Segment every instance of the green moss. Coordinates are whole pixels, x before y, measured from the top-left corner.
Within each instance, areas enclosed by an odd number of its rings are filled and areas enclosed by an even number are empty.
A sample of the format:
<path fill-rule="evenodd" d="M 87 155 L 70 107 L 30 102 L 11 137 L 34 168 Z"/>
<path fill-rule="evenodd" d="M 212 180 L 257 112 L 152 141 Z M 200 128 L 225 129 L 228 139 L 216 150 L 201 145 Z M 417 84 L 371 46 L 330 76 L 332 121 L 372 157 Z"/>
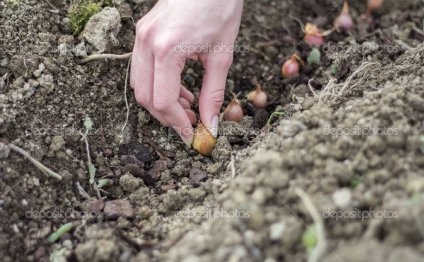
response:
<path fill-rule="evenodd" d="M 20 0 L 6 0 L 6 4 L 9 6 L 13 6 L 11 7 L 18 6 L 20 4 Z"/>
<path fill-rule="evenodd" d="M 102 10 L 101 4 L 90 0 L 80 0 L 78 1 L 74 1 L 70 8 L 69 15 L 73 35 L 78 35 L 84 28 L 89 19 L 94 15 L 98 13 Z"/>
<path fill-rule="evenodd" d="M 69 16 L 73 35 L 78 35 L 84 28 L 89 19 L 94 15 L 100 12 L 103 7 L 112 6 L 112 0 L 73 0 L 69 12 Z M 21 1 L 19 0 L 7 0 L 10 1 Z"/>

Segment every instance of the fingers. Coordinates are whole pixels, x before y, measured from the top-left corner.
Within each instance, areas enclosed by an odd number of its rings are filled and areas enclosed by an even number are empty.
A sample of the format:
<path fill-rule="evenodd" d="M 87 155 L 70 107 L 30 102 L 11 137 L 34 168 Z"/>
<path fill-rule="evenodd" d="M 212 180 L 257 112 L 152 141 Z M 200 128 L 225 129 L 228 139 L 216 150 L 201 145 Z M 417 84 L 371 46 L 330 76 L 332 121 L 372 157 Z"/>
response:
<path fill-rule="evenodd" d="M 163 53 L 155 56 L 153 95 L 153 110 L 157 112 L 159 116 L 158 119 L 163 124 L 172 127 L 181 137 L 187 146 L 191 146 L 193 135 L 192 123 L 195 117 L 194 113 L 190 109 L 190 104 L 186 98 L 180 98 L 181 88 L 181 73 L 184 66 L 184 61 L 181 57 L 176 56 L 171 52 L 168 55 Z"/>
<path fill-rule="evenodd" d="M 206 61 L 203 61 L 205 69 L 205 74 L 199 100 L 200 117 L 203 124 L 206 126 L 213 136 L 217 137 L 218 133 L 218 118 L 224 98 L 226 80 L 229 68 L 232 62 L 232 54 L 222 54 L 216 55 L 208 56 Z"/>
<path fill-rule="evenodd" d="M 185 99 L 191 104 L 189 105 L 193 105 L 195 98 L 191 91 L 188 90 L 188 89 L 181 85 L 180 93 L 180 97 Z"/>

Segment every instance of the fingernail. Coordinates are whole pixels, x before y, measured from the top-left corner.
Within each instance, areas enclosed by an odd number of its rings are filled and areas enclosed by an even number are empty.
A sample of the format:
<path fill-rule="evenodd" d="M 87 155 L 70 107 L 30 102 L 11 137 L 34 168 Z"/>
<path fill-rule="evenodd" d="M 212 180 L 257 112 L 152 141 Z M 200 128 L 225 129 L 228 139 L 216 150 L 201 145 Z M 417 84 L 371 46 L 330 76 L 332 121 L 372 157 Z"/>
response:
<path fill-rule="evenodd" d="M 189 149 L 192 147 L 192 140 L 194 139 L 190 138 L 186 138 L 182 137 L 183 142 L 184 142 Z"/>
<path fill-rule="evenodd" d="M 216 139 L 218 135 L 218 126 L 219 120 L 217 115 L 216 115 L 212 117 L 211 123 L 210 130 L 209 130 L 212 136 L 213 135 Z"/>

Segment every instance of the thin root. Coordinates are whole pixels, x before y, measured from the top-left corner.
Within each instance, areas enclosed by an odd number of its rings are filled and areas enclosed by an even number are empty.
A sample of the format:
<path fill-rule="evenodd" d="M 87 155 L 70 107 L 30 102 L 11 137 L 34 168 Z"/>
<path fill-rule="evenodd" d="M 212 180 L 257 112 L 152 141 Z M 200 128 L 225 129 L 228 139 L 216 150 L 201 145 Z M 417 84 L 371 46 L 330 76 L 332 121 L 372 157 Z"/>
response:
<path fill-rule="evenodd" d="M 53 177 L 59 180 L 63 179 L 62 178 L 60 175 L 44 165 L 40 162 L 32 157 L 28 152 L 21 148 L 17 146 L 12 144 L 8 144 L 9 147 L 14 151 L 20 154 L 26 158 L 31 162 L 40 170 L 45 174 L 49 176 Z"/>
<path fill-rule="evenodd" d="M 87 57 L 81 60 L 81 62 L 82 64 L 87 63 L 94 60 L 103 59 L 109 59 L 113 60 L 120 59 L 127 59 L 131 57 L 132 55 L 132 51 L 131 53 L 121 54 L 123 55 L 111 54 L 94 54 Z"/>
<path fill-rule="evenodd" d="M 128 79 L 129 72 L 130 68 L 131 61 L 131 57 L 130 55 L 127 67 L 125 80 L 124 91 L 124 97 L 126 108 L 126 119 L 122 128 L 121 133 L 121 143 L 123 142 L 124 136 L 124 132 L 126 127 L 128 123 L 130 111 L 127 95 Z"/>

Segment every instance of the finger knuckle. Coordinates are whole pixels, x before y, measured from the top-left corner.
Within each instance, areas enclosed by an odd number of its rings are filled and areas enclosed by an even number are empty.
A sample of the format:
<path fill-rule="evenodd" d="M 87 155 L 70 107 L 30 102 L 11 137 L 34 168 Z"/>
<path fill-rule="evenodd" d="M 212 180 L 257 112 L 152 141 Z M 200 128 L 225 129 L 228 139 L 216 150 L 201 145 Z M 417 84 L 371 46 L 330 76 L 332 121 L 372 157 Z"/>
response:
<path fill-rule="evenodd" d="M 149 102 L 149 101 L 148 97 L 142 94 L 136 93 L 135 96 L 135 98 L 138 104 L 139 103 L 140 105 L 147 106 Z"/>
<path fill-rule="evenodd" d="M 136 33 L 136 37 L 137 41 L 142 42 L 146 42 L 149 38 L 149 37 L 151 30 L 145 26 L 140 25 L 137 29 Z"/>
<path fill-rule="evenodd" d="M 173 53 L 174 50 L 176 46 L 176 42 L 177 42 L 174 37 L 169 36 L 167 37 L 163 37 L 156 39 L 155 43 L 153 45 L 153 50 L 155 54 L 158 58 L 163 58 Z"/>
<path fill-rule="evenodd" d="M 163 99 L 155 99 L 153 102 L 153 106 L 154 110 L 160 113 L 166 113 L 169 109 L 169 102 Z"/>
<path fill-rule="evenodd" d="M 208 103 L 213 105 L 219 107 L 221 106 L 224 100 L 224 90 L 220 89 L 216 89 L 205 96 L 202 98 L 206 101 L 208 101 Z"/>
<path fill-rule="evenodd" d="M 233 61 L 233 54 L 227 54 L 222 56 L 218 59 L 218 63 L 220 67 L 224 68 L 228 68 L 232 65 Z"/>

